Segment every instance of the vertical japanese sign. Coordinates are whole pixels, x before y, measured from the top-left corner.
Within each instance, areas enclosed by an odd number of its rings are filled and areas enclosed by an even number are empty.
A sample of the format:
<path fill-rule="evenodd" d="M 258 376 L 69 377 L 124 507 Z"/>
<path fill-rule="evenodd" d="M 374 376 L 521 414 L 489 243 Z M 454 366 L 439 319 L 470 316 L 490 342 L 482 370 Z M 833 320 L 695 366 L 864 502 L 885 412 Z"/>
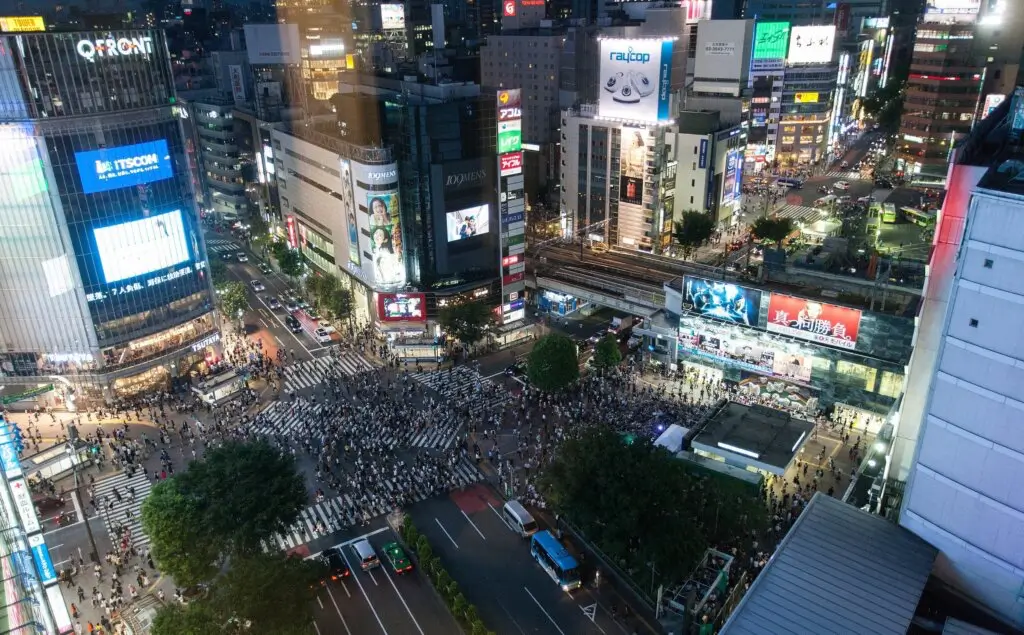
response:
<path fill-rule="evenodd" d="M 521 103 L 521 90 L 501 90 L 497 94 L 496 112 L 497 126 L 496 146 L 498 150 L 498 185 L 500 233 L 500 249 L 499 253 L 502 282 L 500 315 L 502 324 L 507 324 L 522 319 L 525 315 L 524 305 L 525 235 L 525 201 L 524 178 L 522 173 L 523 155 L 521 147 L 522 114 Z"/>

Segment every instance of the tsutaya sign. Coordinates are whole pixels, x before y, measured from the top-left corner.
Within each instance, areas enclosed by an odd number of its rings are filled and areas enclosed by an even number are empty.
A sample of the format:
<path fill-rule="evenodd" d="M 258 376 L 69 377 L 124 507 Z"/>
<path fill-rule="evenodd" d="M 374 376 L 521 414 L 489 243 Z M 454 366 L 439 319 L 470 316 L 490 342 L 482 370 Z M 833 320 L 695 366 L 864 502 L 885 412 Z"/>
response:
<path fill-rule="evenodd" d="M 97 57 L 144 56 L 153 53 L 153 45 L 152 38 L 148 36 L 141 37 L 121 38 L 115 39 L 111 38 L 94 40 L 84 39 L 79 41 L 76 46 L 76 50 L 79 56 L 94 64 Z"/>

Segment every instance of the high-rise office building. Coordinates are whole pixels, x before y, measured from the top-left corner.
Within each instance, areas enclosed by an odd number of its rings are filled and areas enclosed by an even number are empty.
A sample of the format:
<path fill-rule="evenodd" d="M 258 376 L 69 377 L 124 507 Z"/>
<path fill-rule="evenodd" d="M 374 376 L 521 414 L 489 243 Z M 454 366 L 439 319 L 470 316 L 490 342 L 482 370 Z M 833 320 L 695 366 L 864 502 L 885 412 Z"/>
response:
<path fill-rule="evenodd" d="M 4 97 L 0 120 L 2 154 L 0 220 L 7 237 L 0 255 L 0 361 L 5 385 L 50 383 L 55 375 L 62 400 L 89 398 L 92 403 L 169 385 L 203 362 L 219 337 L 203 239 L 199 227 L 164 34 L 157 30 L 108 32 L 60 32 L 1 36 L 3 71 L 0 82 Z"/>
<path fill-rule="evenodd" d="M 942 183 L 953 146 L 965 137 L 993 104 L 1006 97 L 1016 82 L 1024 39 L 1024 6 L 1004 2 L 963 2 L 961 8 L 940 0 L 929 0 L 917 28 L 899 131 L 898 166 L 916 179 Z"/>
<path fill-rule="evenodd" d="M 899 522 L 942 551 L 933 574 L 983 605 L 1019 629 L 1023 628 L 1024 544 L 1024 438 L 1021 426 L 1024 403 L 1024 340 L 1018 335 L 1024 312 L 1024 149 L 1020 145 L 1021 128 L 1012 129 L 1024 112 L 1024 92 L 1019 89 L 1011 108 L 1004 106 L 989 120 L 982 123 L 958 149 L 950 174 L 921 316 L 889 474 L 897 480 L 907 477 Z M 916 440 L 912 463 L 907 459 Z"/>

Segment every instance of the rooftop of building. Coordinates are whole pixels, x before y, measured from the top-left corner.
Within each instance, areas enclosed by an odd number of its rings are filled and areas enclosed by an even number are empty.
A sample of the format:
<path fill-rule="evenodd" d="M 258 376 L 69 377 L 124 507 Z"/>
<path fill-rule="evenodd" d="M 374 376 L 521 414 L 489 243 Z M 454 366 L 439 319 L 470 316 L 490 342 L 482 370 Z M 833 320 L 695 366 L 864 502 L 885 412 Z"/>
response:
<path fill-rule="evenodd" d="M 790 464 L 803 442 L 814 428 L 813 422 L 794 418 L 786 412 L 756 405 L 750 406 L 736 402 L 728 402 L 709 418 L 703 430 L 695 436 L 693 443 L 730 452 L 782 470 Z"/>
<path fill-rule="evenodd" d="M 958 146 L 957 163 L 964 165 L 988 166 L 989 170 L 978 183 L 978 188 L 1017 196 L 1024 196 L 1024 86 L 1019 86 L 1014 93 L 1001 104 Z"/>
<path fill-rule="evenodd" d="M 938 553 L 936 549 L 907 530 L 886 520 L 818 492 L 807 506 L 748 590 L 722 629 L 722 635 L 812 633 L 862 633 L 902 635 L 910 629 Z"/>

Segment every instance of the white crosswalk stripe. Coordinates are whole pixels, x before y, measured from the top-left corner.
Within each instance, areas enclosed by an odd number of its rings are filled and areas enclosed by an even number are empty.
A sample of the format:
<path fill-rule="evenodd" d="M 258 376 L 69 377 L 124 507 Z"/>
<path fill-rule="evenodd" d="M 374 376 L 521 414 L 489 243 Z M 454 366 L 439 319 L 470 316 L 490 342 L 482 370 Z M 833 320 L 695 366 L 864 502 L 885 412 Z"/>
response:
<path fill-rule="evenodd" d="M 233 241 L 225 239 L 208 239 L 206 243 L 208 251 L 212 251 L 216 253 L 232 253 L 241 251 L 240 245 Z"/>
<path fill-rule="evenodd" d="M 837 170 L 833 170 L 826 173 L 826 177 L 835 178 L 846 180 L 861 180 L 862 178 L 860 171 Z"/>
<path fill-rule="evenodd" d="M 827 218 L 827 214 L 823 214 L 821 210 L 811 207 L 793 205 L 787 204 L 774 211 L 774 215 L 780 218 L 789 218 L 797 221 L 808 222 L 815 222 Z"/>
<path fill-rule="evenodd" d="M 372 370 L 376 367 L 360 354 L 353 351 L 343 351 L 336 356 L 329 355 L 286 366 L 283 387 L 285 391 L 294 391 L 318 385 L 324 382 L 327 377 L 336 369 L 340 369 L 342 373 L 351 376 L 368 370 Z"/>
<path fill-rule="evenodd" d="M 413 379 L 431 388 L 447 399 L 452 408 L 456 410 L 468 407 L 471 413 L 476 415 L 485 410 L 489 410 L 509 402 L 510 396 L 507 391 L 490 380 L 482 377 L 477 371 L 465 366 L 458 366 L 448 370 L 410 373 Z"/>
<path fill-rule="evenodd" d="M 100 507 L 102 518 L 113 545 L 119 546 L 116 527 L 125 526 L 130 528 L 133 544 L 139 551 L 151 542 L 143 532 L 141 521 L 141 505 L 150 492 L 152 486 L 145 470 L 139 469 L 131 478 L 123 471 L 116 475 L 96 482 L 93 487 L 94 491 L 93 498 Z M 129 488 L 134 488 L 134 499 L 129 493 Z M 120 496 L 120 501 L 114 493 L 115 488 Z M 131 511 L 130 518 L 125 512 Z"/>
<path fill-rule="evenodd" d="M 276 547 L 282 550 L 288 550 L 363 522 L 364 518 L 353 511 L 356 505 L 349 495 L 344 494 L 309 506 L 302 510 L 298 521 L 286 533 L 273 536 L 273 543 L 264 547 L 269 550 Z M 477 467 L 464 458 L 460 458 L 453 468 L 455 487 L 465 487 L 482 480 L 483 476 Z M 435 494 L 424 489 L 416 489 L 411 495 L 411 502 L 416 503 L 431 497 Z M 367 511 L 375 518 L 390 512 L 391 508 L 384 504 L 379 504 Z"/>

